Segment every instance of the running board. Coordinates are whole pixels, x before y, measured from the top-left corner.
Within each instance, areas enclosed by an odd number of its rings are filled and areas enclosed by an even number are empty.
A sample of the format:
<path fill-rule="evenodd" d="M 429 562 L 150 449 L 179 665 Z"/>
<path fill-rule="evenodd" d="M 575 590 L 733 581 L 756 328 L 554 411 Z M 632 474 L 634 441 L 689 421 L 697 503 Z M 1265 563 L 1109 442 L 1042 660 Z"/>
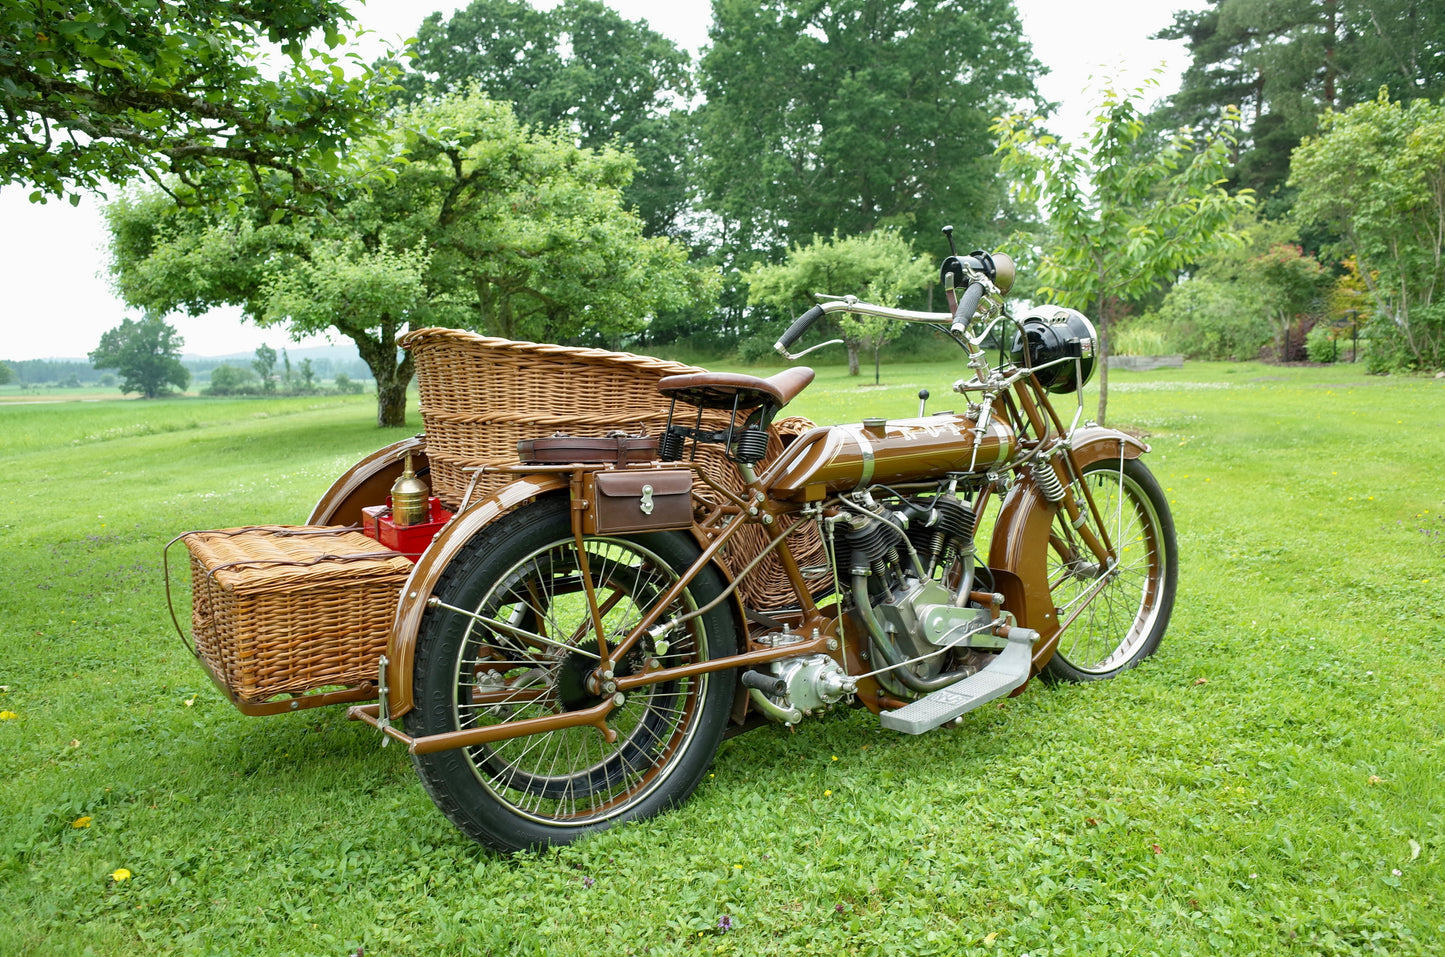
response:
<path fill-rule="evenodd" d="M 1022 686 L 1030 676 L 1033 643 L 1038 637 L 1038 633 L 1030 629 L 1014 627 L 1009 629 L 1008 644 L 989 665 L 972 675 L 915 701 L 900 709 L 879 713 L 882 727 L 909 734 L 918 734 L 934 729 L 988 702 L 1005 695 Z"/>

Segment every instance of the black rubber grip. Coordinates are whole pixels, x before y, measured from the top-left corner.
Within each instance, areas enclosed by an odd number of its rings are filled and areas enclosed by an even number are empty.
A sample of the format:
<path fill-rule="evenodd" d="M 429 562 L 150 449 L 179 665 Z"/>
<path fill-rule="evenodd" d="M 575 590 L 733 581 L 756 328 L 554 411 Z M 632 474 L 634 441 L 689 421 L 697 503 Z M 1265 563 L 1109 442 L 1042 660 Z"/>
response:
<path fill-rule="evenodd" d="M 820 306 L 814 306 L 797 318 L 778 340 L 778 345 L 785 349 L 790 348 L 814 322 L 825 314 L 824 309 Z"/>
<path fill-rule="evenodd" d="M 952 328 L 957 331 L 965 327 L 973 317 L 985 293 L 985 286 L 981 283 L 973 283 L 965 290 L 964 294 L 960 297 L 958 307 L 955 313 Z"/>

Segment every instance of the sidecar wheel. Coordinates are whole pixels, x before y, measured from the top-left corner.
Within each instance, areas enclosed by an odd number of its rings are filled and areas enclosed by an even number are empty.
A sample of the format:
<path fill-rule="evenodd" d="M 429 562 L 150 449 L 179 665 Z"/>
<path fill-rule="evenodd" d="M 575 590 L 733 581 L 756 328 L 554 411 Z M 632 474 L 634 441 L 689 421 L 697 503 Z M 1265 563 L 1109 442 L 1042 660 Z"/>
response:
<path fill-rule="evenodd" d="M 1138 460 L 1122 461 L 1112 460 L 1096 462 L 1084 468 L 1082 479 L 1089 487 L 1118 555 L 1118 564 L 1107 583 L 1061 637 L 1057 649 L 1041 673 L 1047 678 L 1075 682 L 1108 679 L 1133 666 L 1157 649 L 1172 613 L 1177 581 L 1177 551 L 1173 521 L 1164 492 L 1146 466 Z M 1057 516 L 1051 529 L 1049 576 L 1051 594 L 1061 620 L 1096 584 L 1101 572 L 1092 554 L 1079 545 L 1066 519 Z"/>
<path fill-rule="evenodd" d="M 585 683 L 597 660 L 597 640 L 586 600 L 566 498 L 553 498 L 520 509 L 486 529 L 457 556 L 435 590 L 440 601 L 472 615 L 438 607 L 429 610 L 420 628 L 414 671 L 416 708 L 405 717 L 408 732 L 422 735 L 504 724 L 590 708 L 603 701 Z M 422 782 L 439 808 L 469 837 L 502 851 L 566 843 L 615 824 L 644 818 L 681 803 L 691 794 L 713 760 L 727 722 L 735 684 L 730 670 L 636 688 L 605 720 L 617 738 L 609 744 L 596 726 L 571 727 L 413 757 Z M 621 639 L 700 553 L 692 537 L 678 531 L 586 539 L 587 561 L 607 639 Z M 661 655 L 648 638 L 619 664 L 618 678 L 642 671 L 653 657 L 665 668 L 730 655 L 736 652 L 736 622 L 727 601 L 671 633 Z M 676 600 L 661 620 L 707 605 L 723 591 L 722 577 L 709 567 Z M 511 625 L 548 641 L 522 637 L 473 616 Z"/>

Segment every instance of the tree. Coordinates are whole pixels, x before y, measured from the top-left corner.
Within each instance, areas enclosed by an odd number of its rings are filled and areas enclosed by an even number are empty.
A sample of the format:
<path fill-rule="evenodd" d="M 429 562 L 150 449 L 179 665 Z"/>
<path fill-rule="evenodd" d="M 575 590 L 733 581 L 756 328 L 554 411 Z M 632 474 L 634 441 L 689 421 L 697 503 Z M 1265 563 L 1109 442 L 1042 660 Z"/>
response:
<path fill-rule="evenodd" d="M 1007 200 L 992 152 L 989 118 L 1024 101 L 1039 103 L 1033 80 L 1039 71 L 1011 0 L 977 0 L 963 13 L 957 5 L 938 0 L 902 4 L 887 0 L 721 0 L 715 3 L 711 46 L 701 61 L 701 86 L 706 98 L 698 119 L 707 207 L 723 219 L 730 243 L 778 250 L 816 235 L 857 235 L 887 224 L 900 228 L 905 239 L 934 238 L 946 221 L 981 245 L 996 237 Z"/>
<path fill-rule="evenodd" d="M 1445 105 L 1417 99 L 1407 107 L 1391 99 L 1383 87 L 1375 99 L 1322 117 L 1320 135 L 1305 140 L 1292 155 L 1290 183 L 1298 192 L 1294 213 L 1301 222 L 1322 226 L 1341 237 L 1332 251 L 1352 257 L 1384 321 L 1372 326 L 1371 333 L 1397 353 L 1392 360 L 1372 349 L 1371 362 L 1394 361 L 1413 368 L 1440 368 L 1445 362 L 1445 160 Z"/>
<path fill-rule="evenodd" d="M 216 395 L 232 395 L 255 391 L 256 377 L 252 370 L 227 364 L 223 364 L 212 370 L 210 381 L 209 394 Z"/>
<path fill-rule="evenodd" d="M 624 192 L 624 203 L 637 209 L 649 235 L 678 235 L 684 231 L 682 216 L 689 207 L 692 154 L 688 114 L 683 105 L 693 94 L 689 55 L 642 21 L 629 21 L 597 0 L 567 0 L 544 12 L 521 0 L 475 0 L 445 21 L 439 12 L 428 15 L 419 27 L 408 74 L 399 81 L 415 103 L 440 94 L 460 94 L 475 86 L 495 99 L 510 101 L 519 120 L 540 129 L 560 128 L 575 137 L 577 145 L 593 150 L 620 144 L 636 157 L 640 169 Z"/>
<path fill-rule="evenodd" d="M 1236 211 L 1253 205 L 1248 192 L 1232 196 L 1222 189 L 1238 117 L 1227 114 L 1218 131 L 1204 136 L 1182 129 L 1160 147 L 1143 153 L 1137 148 L 1146 126 L 1139 105 L 1144 87 L 1122 93 L 1108 86 L 1096 113 L 1087 148 L 1076 147 L 1039 132 L 1037 119 L 1016 116 L 1000 119 L 996 124 L 1004 170 L 1013 175 L 1022 200 L 1039 203 L 1047 221 L 1038 273 L 1042 292 L 1068 306 L 1092 312 L 1100 338 L 1097 360 L 1100 370 L 1099 423 L 1105 422 L 1107 407 L 1107 367 L 1110 300 L 1135 298 L 1147 293 L 1231 234 L 1228 226 Z"/>
<path fill-rule="evenodd" d="M 235 199 L 238 191 L 301 196 L 320 188 L 352 132 L 369 122 L 378 107 L 371 71 L 354 62 L 349 76 L 334 54 L 304 50 L 305 40 L 318 30 L 333 51 L 346 39 L 340 28 L 353 19 L 338 0 L 276 0 L 261 5 L 229 0 L 200 3 L 93 1 L 82 3 L 12 2 L 0 4 L 0 184 L 33 184 L 32 202 L 67 195 L 76 203 L 80 192 L 141 174 L 157 179 L 165 173 L 170 187 L 191 201 Z M 277 74 L 254 51 L 263 41 L 280 44 L 289 64 Z"/>
<path fill-rule="evenodd" d="M 1298 231 L 1288 222 L 1257 219 L 1250 213 L 1240 213 L 1228 229 L 1239 241 L 1220 245 L 1198 257 L 1187 277 L 1171 286 L 1154 316 L 1177 348 L 1194 357 L 1210 359 L 1254 358 L 1273 340 L 1282 347 L 1284 332 L 1274 326 L 1274 304 L 1279 298 L 1260 265 L 1275 248 L 1297 248 Z M 1290 322 L 1294 312 L 1284 310 Z"/>
<path fill-rule="evenodd" d="M 158 316 L 150 315 L 140 321 L 126 319 L 120 325 L 105 332 L 95 350 L 89 353 L 89 359 L 95 369 L 116 369 L 122 378 L 120 389 L 125 394 L 136 392 L 149 400 L 169 391 L 170 384 L 183 391 L 189 383 L 189 373 L 180 360 L 184 340 Z"/>
<path fill-rule="evenodd" d="M 1445 24 L 1432 3 L 1419 0 L 1216 0 L 1204 10 L 1176 12 L 1175 23 L 1157 36 L 1187 41 L 1193 61 L 1160 118 L 1173 125 L 1209 123 L 1228 104 L 1240 107 L 1244 119 L 1237 163 L 1237 181 L 1268 198 L 1287 183 L 1290 153 L 1302 138 L 1315 132 L 1318 113 L 1371 99 L 1382 84 L 1409 91 L 1408 96 L 1438 97 L 1445 94 Z M 1288 197 L 1274 198 L 1274 216 L 1288 207 Z"/>
<path fill-rule="evenodd" d="M 274 391 L 275 387 L 274 371 L 277 357 L 276 351 L 267 345 L 263 344 L 255 350 L 255 357 L 250 364 L 259 378 L 265 391 Z"/>
<path fill-rule="evenodd" d="M 881 230 L 866 235 L 842 238 L 835 234 L 827 241 L 815 236 L 807 246 L 792 246 L 783 263 L 757 266 L 747 276 L 750 304 L 771 306 L 787 317 L 802 313 L 820 297 L 856 296 L 862 300 L 885 305 L 896 305 L 904 296 L 917 295 L 936 278 L 932 264 L 916 256 L 910 244 L 894 230 Z M 876 372 L 879 349 L 902 331 L 902 322 L 878 317 L 846 316 L 839 321 L 848 352 L 849 376 L 860 374 L 859 353 L 864 347 L 873 351 Z"/>
<path fill-rule="evenodd" d="M 0 385 L 10 384 L 15 378 L 14 370 L 6 363 L 0 361 Z"/>
<path fill-rule="evenodd" d="M 411 361 L 393 345 L 398 333 L 424 322 L 473 329 L 508 338 L 568 339 L 600 344 L 641 329 L 654 310 L 707 304 L 717 282 L 714 275 L 688 265 L 686 249 L 664 238 L 646 238 L 638 219 L 619 204 L 634 164 L 618 150 L 581 150 L 559 134 L 535 132 L 518 122 L 507 105 L 470 92 L 413 107 L 398 117 L 396 129 L 360 142 L 344 168 L 361 188 L 337 201 L 327 217 L 284 217 L 274 223 L 248 209 L 237 215 L 181 210 L 152 194 L 125 198 L 107 207 L 115 282 L 127 301 L 200 314 L 219 304 L 234 303 L 260 325 L 285 325 L 293 336 L 332 330 L 353 340 L 377 383 L 379 425 L 403 425 Z M 374 173 L 395 163 L 388 177 Z"/>
<path fill-rule="evenodd" d="M 1300 316 L 1310 311 L 1319 312 L 1331 278 L 1327 270 L 1313 257 L 1294 244 L 1275 244 L 1264 254 L 1253 261 L 1262 290 L 1262 299 L 1266 313 L 1272 321 L 1280 361 L 1290 361 L 1290 330 Z"/>

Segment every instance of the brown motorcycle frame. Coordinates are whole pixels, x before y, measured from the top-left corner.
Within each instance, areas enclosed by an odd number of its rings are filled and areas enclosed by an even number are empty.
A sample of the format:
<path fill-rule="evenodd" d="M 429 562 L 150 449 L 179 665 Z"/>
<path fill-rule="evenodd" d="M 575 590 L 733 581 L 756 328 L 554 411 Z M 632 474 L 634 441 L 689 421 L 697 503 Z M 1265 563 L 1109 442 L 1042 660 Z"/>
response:
<path fill-rule="evenodd" d="M 702 551 L 619 642 L 609 643 L 586 566 L 583 483 L 587 474 L 614 470 L 606 466 L 511 466 L 516 479 L 497 493 L 462 509 L 421 558 L 402 592 L 386 657 L 381 661 L 378 704 L 351 708 L 352 716 L 371 723 L 418 755 L 589 725 L 610 742 L 617 736 L 606 720 L 625 694 L 645 686 L 806 655 L 827 654 L 852 676 L 868 672 L 858 651 L 867 642 L 841 612 L 841 587 L 830 615 L 819 609 L 788 544 L 788 535 L 828 517 L 827 494 L 813 483 L 789 483 L 790 470 L 819 446 L 858 427 L 821 427 L 801 436 L 758 477 L 748 466 L 738 467 L 745 484 L 738 494 L 697 473 L 722 498 L 689 528 Z M 473 537 L 503 515 L 549 494 L 569 498 L 573 534 L 600 661 L 589 678 L 589 691 L 602 697 L 596 705 L 564 713 L 413 738 L 392 723 L 415 706 L 411 679 L 419 622 L 429 607 L 476 617 L 476 613 L 445 605 L 432 593 L 446 566 Z M 995 519 L 988 555 L 995 592 L 972 595 L 992 611 L 994 633 L 1006 638 L 1011 627 L 1030 628 L 1040 635 L 1033 649 L 1032 672 L 1037 673 L 1054 653 L 1060 633 L 1089 605 L 1090 595 L 1063 622 L 1056 620 L 1046 568 L 1049 550 L 1060 545 L 1049 531 L 1060 508 L 1100 564 L 1114 559 L 1106 525 L 1082 476 L 1091 463 L 1138 458 L 1148 447 L 1130 435 L 1097 427 L 1067 430 L 1029 370 L 1016 370 L 1006 387 L 988 396 L 1019 436 L 1016 449 L 981 488 L 978 513 L 1000 485 L 1010 485 Z M 709 565 L 721 571 L 728 586 L 713 602 L 731 601 L 744 610 L 736 588 L 748 569 L 732 576 L 719 558 L 730 541 L 748 525 L 761 526 L 769 540 L 762 554 L 775 553 L 798 601 L 794 631 L 804 639 L 778 647 L 757 645 L 735 655 L 615 677 L 618 662 L 649 633 L 656 639 L 712 605 L 665 623 L 656 619 Z M 1057 471 L 1066 495 L 1057 505 L 1050 503 L 1025 465 L 1041 461 Z M 928 461 L 928 453 L 894 468 L 923 475 L 946 471 L 961 443 L 944 441 L 943 461 Z M 903 706 L 870 680 L 859 685 L 858 699 L 873 712 Z M 350 485 L 371 487 L 392 469 L 395 459 L 378 454 L 371 469 L 361 462 Z M 876 429 L 938 429 L 936 417 L 872 425 Z M 317 506 L 322 519 L 345 510 L 347 495 Z M 848 474 L 854 464 L 835 450 L 834 462 Z M 913 487 L 936 486 L 938 482 L 914 480 Z M 973 420 L 973 432 L 993 424 Z"/>

